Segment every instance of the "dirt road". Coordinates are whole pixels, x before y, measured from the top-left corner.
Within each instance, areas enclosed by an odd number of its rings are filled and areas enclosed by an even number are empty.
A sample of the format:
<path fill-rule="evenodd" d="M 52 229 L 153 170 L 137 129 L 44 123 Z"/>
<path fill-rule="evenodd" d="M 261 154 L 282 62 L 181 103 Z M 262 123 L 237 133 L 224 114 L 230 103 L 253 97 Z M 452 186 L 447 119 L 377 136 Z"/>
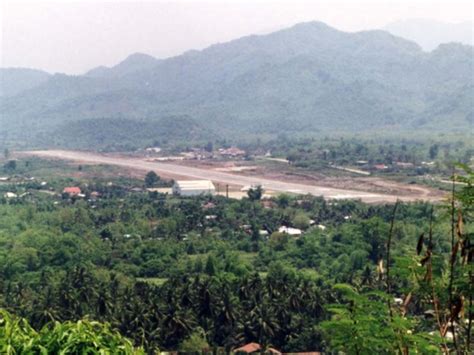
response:
<path fill-rule="evenodd" d="M 367 192 L 345 189 L 341 189 L 289 182 L 287 181 L 276 180 L 255 176 L 245 176 L 205 169 L 169 163 L 155 162 L 150 162 L 139 158 L 119 157 L 88 152 L 56 150 L 50 150 L 46 151 L 32 151 L 22 153 L 39 157 L 68 160 L 84 163 L 104 164 L 120 166 L 130 169 L 134 169 L 146 171 L 154 171 L 159 174 L 164 174 L 174 176 L 180 176 L 186 179 L 205 179 L 220 183 L 239 186 L 254 185 L 262 185 L 267 190 L 279 192 L 286 192 L 298 194 L 311 194 L 317 196 L 322 196 L 327 199 L 359 199 L 368 203 L 394 202 L 398 199 L 405 201 L 423 200 L 424 199 L 437 200 L 438 198 L 429 197 L 422 195 L 415 194 L 412 196 L 399 196 L 392 194 L 386 194 Z"/>

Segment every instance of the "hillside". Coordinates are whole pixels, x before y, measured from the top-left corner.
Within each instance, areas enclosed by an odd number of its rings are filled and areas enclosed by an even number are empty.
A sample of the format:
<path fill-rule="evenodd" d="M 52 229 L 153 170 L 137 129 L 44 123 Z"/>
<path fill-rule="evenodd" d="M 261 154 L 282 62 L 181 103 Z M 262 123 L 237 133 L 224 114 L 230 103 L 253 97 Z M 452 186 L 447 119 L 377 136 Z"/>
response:
<path fill-rule="evenodd" d="M 31 89 L 39 85 L 47 80 L 51 75 L 46 72 L 39 70 L 23 68 L 0 68 L 0 96 L 13 96 L 24 91 Z"/>
<path fill-rule="evenodd" d="M 138 120 L 119 118 L 87 119 L 75 121 L 61 125 L 53 132 L 54 142 L 55 146 L 67 146 L 73 148 L 93 147 L 96 146 L 113 148 L 117 150 L 128 150 L 133 149 L 138 146 L 145 146 L 160 145 L 167 142 L 169 138 L 180 141 L 203 141 L 207 139 L 214 139 L 217 137 L 213 132 L 191 118 L 184 116 L 169 116 L 156 120 Z M 45 144 L 49 141 L 51 144 L 51 139 L 50 135 L 45 135 L 40 143 Z"/>
<path fill-rule="evenodd" d="M 132 56 L 117 66 L 109 69 L 96 69 L 83 76 L 56 75 L 35 88 L 1 100 L 2 123 L 7 129 L 1 139 L 8 144 L 28 140 L 29 144 L 45 145 L 44 139 L 74 121 L 74 127 L 90 120 L 119 118 L 128 120 L 147 121 L 165 117 L 187 115 L 200 124 L 224 137 L 233 138 L 250 134 L 278 134 L 283 132 L 294 134 L 318 134 L 370 131 L 406 132 L 416 129 L 427 131 L 464 131 L 471 123 L 474 92 L 472 80 L 473 60 L 473 47 L 457 44 L 443 45 L 431 52 L 425 52 L 416 44 L 382 31 L 367 31 L 355 33 L 345 33 L 318 22 L 302 24 L 266 35 L 245 37 L 226 43 L 214 45 L 201 51 L 190 51 L 176 57 L 160 60 L 141 55 Z M 100 146 L 100 142 L 89 142 L 85 147 Z"/>
<path fill-rule="evenodd" d="M 102 66 L 92 69 L 83 75 L 88 77 L 101 78 L 107 78 L 118 77 L 133 73 L 139 71 L 150 69 L 159 63 L 159 60 L 153 57 L 146 54 L 136 53 L 131 55 L 124 60 L 118 64 L 112 67 L 108 67 Z"/>

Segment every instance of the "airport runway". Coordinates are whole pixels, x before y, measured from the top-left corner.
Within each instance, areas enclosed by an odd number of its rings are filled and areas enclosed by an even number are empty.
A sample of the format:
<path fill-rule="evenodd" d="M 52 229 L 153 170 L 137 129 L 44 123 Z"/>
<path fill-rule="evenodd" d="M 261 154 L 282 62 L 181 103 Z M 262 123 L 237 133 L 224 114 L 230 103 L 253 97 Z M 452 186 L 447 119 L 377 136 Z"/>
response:
<path fill-rule="evenodd" d="M 54 150 L 45 150 L 41 151 L 33 151 L 23 152 L 26 154 L 46 158 L 60 159 L 87 163 L 106 164 L 147 171 L 155 171 L 158 175 L 159 173 L 175 176 L 180 176 L 184 179 L 205 179 L 224 184 L 243 186 L 252 185 L 262 185 L 267 190 L 279 192 L 285 192 L 297 194 L 310 194 L 316 196 L 322 196 L 327 199 L 359 199 L 368 203 L 393 203 L 398 199 L 402 201 L 411 201 L 422 199 L 420 196 L 400 196 L 385 194 L 333 188 L 313 185 L 274 180 L 261 177 L 246 176 L 223 172 L 168 163 L 146 161 L 139 158 L 119 157 L 109 156 L 97 153 L 78 151 Z"/>

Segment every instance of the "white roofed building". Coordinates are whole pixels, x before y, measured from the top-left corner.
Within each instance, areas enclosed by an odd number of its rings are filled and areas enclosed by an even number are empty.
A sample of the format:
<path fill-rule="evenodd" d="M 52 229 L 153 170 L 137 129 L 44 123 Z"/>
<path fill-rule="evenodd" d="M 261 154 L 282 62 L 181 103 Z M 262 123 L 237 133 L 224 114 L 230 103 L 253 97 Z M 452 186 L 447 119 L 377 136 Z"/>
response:
<path fill-rule="evenodd" d="M 213 183 L 209 180 L 180 180 L 175 182 L 172 188 L 173 194 L 184 196 L 191 196 L 206 195 L 211 194 L 211 195 L 215 194 L 215 187 Z"/>
<path fill-rule="evenodd" d="M 281 233 L 285 233 L 289 235 L 291 235 L 298 236 L 302 234 L 302 231 L 299 229 L 290 227 L 282 226 L 277 230 Z"/>

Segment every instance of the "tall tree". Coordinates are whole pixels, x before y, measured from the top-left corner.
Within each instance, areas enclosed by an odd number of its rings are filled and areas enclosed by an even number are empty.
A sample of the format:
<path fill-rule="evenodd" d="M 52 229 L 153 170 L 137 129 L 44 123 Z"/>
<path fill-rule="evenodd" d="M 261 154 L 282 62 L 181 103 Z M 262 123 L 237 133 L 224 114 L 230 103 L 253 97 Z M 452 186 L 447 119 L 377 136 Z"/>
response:
<path fill-rule="evenodd" d="M 153 171 L 151 171 L 147 173 L 145 177 L 145 186 L 148 187 L 153 187 L 158 183 L 160 179 L 158 175 Z"/>

